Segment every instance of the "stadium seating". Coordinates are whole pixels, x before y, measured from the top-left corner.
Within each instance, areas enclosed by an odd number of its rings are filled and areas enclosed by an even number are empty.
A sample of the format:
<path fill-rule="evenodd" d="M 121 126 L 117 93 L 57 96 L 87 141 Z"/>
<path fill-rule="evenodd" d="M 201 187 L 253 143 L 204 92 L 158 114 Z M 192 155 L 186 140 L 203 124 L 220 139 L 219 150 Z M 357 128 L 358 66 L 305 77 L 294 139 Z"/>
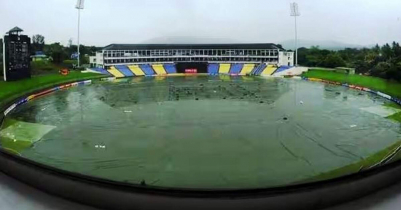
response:
<path fill-rule="evenodd" d="M 264 70 L 268 67 L 266 64 L 263 64 L 259 69 L 257 73 L 255 74 L 257 75 L 261 75 Z"/>
<path fill-rule="evenodd" d="M 141 76 L 166 75 L 178 75 L 177 72 L 176 65 L 171 63 L 172 64 L 153 64 L 131 65 L 128 66 L 124 65 L 118 65 L 109 67 L 107 70 L 102 68 L 91 68 L 91 70 L 98 72 L 102 74 L 111 75 L 118 78 L 124 77 Z M 289 69 L 294 68 L 289 66 L 282 66 L 278 68 L 274 65 L 268 65 L 265 63 L 256 66 L 256 64 L 232 64 L 224 63 L 220 64 L 216 63 L 208 64 L 208 75 L 217 75 L 221 74 L 230 75 L 274 75 L 278 73 L 283 72 Z"/>
<path fill-rule="evenodd" d="M 98 68 L 91 68 L 91 70 L 98 72 L 102 74 L 111 75 L 108 71 L 102 68 L 96 67 Z"/>
<path fill-rule="evenodd" d="M 261 64 L 254 69 L 251 73 L 251 75 L 260 75 L 261 73 L 267 66 L 265 63 L 263 63 Z"/>
<path fill-rule="evenodd" d="M 255 64 L 244 64 L 244 65 L 240 73 L 240 75 L 245 75 L 249 74 L 254 70 L 255 66 Z"/>
<path fill-rule="evenodd" d="M 269 76 L 273 74 L 277 69 L 278 68 L 274 65 L 269 65 L 267 66 L 266 67 L 266 68 L 262 70 L 261 75 L 265 76 Z"/>
<path fill-rule="evenodd" d="M 231 68 L 229 73 L 235 75 L 241 74 L 240 73 L 243 68 L 244 64 L 233 64 L 232 63 Z"/>
<path fill-rule="evenodd" d="M 211 75 L 218 75 L 219 73 L 219 64 L 209 64 L 208 67 L 208 74 Z"/>
<path fill-rule="evenodd" d="M 166 75 L 166 71 L 163 65 L 161 64 L 153 64 L 152 67 L 154 71 L 155 71 L 157 75 Z"/>
<path fill-rule="evenodd" d="M 220 64 L 219 69 L 219 74 L 228 74 L 230 70 L 231 66 L 231 64 L 223 63 L 224 64 Z"/>
<path fill-rule="evenodd" d="M 255 72 L 259 69 L 262 64 L 259 65 L 258 65 L 251 71 L 250 75 L 255 75 Z"/>
<path fill-rule="evenodd" d="M 274 73 L 278 73 L 289 69 L 292 67 L 289 66 L 282 66 L 278 68 Z"/>
<path fill-rule="evenodd" d="M 136 76 L 132 73 L 133 72 L 129 70 L 127 66 L 123 65 L 117 65 L 115 66 L 117 70 L 121 72 L 125 77 L 129 77 Z"/>
<path fill-rule="evenodd" d="M 126 76 L 119 71 L 113 66 L 111 66 L 107 71 L 112 75 L 117 78 L 121 78 Z"/>
<path fill-rule="evenodd" d="M 144 76 L 145 74 L 139 67 L 138 65 L 129 65 L 128 68 L 137 76 Z"/>
<path fill-rule="evenodd" d="M 175 64 L 164 64 L 164 68 L 168 74 L 176 74 L 177 72 Z"/>
<path fill-rule="evenodd" d="M 139 66 L 145 74 L 146 76 L 150 76 L 155 75 L 155 73 L 151 66 L 148 64 L 144 64 Z"/>

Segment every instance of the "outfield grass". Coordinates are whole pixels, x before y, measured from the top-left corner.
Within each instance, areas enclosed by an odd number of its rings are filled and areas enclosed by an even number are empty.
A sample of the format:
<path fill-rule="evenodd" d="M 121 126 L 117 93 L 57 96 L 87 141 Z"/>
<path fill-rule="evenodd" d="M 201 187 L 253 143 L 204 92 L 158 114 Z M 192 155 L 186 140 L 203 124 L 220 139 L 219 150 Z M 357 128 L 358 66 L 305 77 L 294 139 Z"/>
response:
<path fill-rule="evenodd" d="M 303 76 L 311 78 L 316 78 L 333 81 L 366 87 L 375 90 L 400 98 L 401 98 L 401 84 L 399 83 L 389 81 L 379 78 L 366 76 L 356 75 L 350 75 L 338 72 L 334 72 L 325 70 L 315 69 L 311 69 L 310 71 L 303 74 Z M 306 180 L 307 182 L 331 179 L 349 174 L 356 173 L 362 170 L 364 170 L 380 162 L 390 154 L 397 150 L 401 145 L 401 141 L 399 141 L 387 148 L 365 159 L 360 160 L 360 161 L 335 170 L 320 174 L 310 179 Z M 401 112 L 388 117 L 388 118 L 396 121 L 401 122 Z M 401 109 L 400 105 L 393 103 L 384 104 L 389 107 Z M 393 160 L 397 160 L 401 158 L 401 154 L 399 152 Z"/>
<path fill-rule="evenodd" d="M 399 112 L 395 114 L 387 117 L 389 119 L 391 119 L 397 121 L 401 123 L 401 112 Z M 391 108 L 400 109 L 401 111 L 401 105 L 394 103 L 385 103 L 384 106 L 391 107 Z"/>
<path fill-rule="evenodd" d="M 401 112 L 397 113 L 386 118 L 391 119 L 397 121 L 401 123 Z"/>
<path fill-rule="evenodd" d="M 39 76 L 35 76 L 30 79 L 26 79 L 13 82 L 8 82 L 0 81 L 0 106 L 14 99 L 30 92 L 44 88 L 53 86 L 60 83 L 69 82 L 80 80 L 98 78 L 104 77 L 104 75 L 93 73 L 70 72 L 70 74 L 66 76 L 63 76 L 59 74 L 52 74 Z"/>
<path fill-rule="evenodd" d="M 374 77 L 357 75 L 350 75 L 342 73 L 333 72 L 324 70 L 313 69 L 308 72 L 304 73 L 303 76 L 312 78 L 316 78 L 345 83 L 366 87 L 375 90 L 388 94 L 395 97 L 401 98 L 401 83 L 398 83 Z"/>
<path fill-rule="evenodd" d="M 332 72 L 345 74 L 348 73 L 347 71 L 343 69 L 329 68 L 321 68 L 317 67 L 315 68 L 309 68 L 310 71 L 330 71 Z"/>
<path fill-rule="evenodd" d="M 319 181 L 323 180 L 327 180 L 359 172 L 368 169 L 373 166 L 379 163 L 388 156 L 396 151 L 401 145 L 401 141 L 398 141 L 389 147 L 374 154 L 368 157 L 357 162 L 337 169 L 324 173 L 322 173 L 316 176 L 306 180 L 302 181 L 302 183 Z M 399 152 L 393 159 L 393 160 L 397 160 L 399 159 L 401 154 Z"/>
<path fill-rule="evenodd" d="M 30 92 L 44 88 L 49 87 L 62 83 L 88 79 L 100 78 L 106 76 L 93 73 L 70 72 L 70 74 L 66 76 L 63 76 L 59 74 L 51 74 L 39 76 L 35 76 L 30 79 L 19 80 L 19 81 L 8 82 L 0 81 L 0 106 L 8 102 L 13 100 L 18 97 Z M 30 147 L 34 142 L 19 139 L 15 140 L 3 135 L 0 139 L 2 146 L 11 152 L 17 154 L 24 149 Z M 3 125 L 3 129 L 13 125 L 17 121 L 10 120 L 6 120 Z M 32 133 L 36 128 L 35 126 L 31 126 L 30 132 Z M 29 127 L 25 130 L 29 131 Z"/>

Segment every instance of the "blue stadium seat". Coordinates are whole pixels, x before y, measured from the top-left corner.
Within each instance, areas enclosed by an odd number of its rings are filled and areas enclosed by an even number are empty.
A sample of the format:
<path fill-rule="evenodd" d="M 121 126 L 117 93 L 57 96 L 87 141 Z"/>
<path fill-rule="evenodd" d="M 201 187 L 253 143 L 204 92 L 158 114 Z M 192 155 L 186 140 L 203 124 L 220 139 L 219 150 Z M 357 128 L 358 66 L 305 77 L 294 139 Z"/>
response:
<path fill-rule="evenodd" d="M 211 75 L 218 75 L 219 73 L 219 64 L 209 64 L 208 67 L 208 74 Z"/>
<path fill-rule="evenodd" d="M 259 69 L 262 64 L 261 64 L 259 65 L 258 65 L 254 68 L 250 74 L 253 75 L 255 75 L 255 72 Z"/>
<path fill-rule="evenodd" d="M 240 74 L 241 71 L 244 65 L 245 64 L 234 64 L 230 66 L 232 67 L 231 68 L 229 73 L 232 74 Z"/>
<path fill-rule="evenodd" d="M 258 71 L 256 74 L 257 75 L 261 75 L 263 71 L 264 70 L 266 70 L 264 69 L 268 66 L 267 65 L 263 63 L 263 65 L 261 65 L 261 69 L 260 67 Z"/>
<path fill-rule="evenodd" d="M 155 75 L 155 73 L 152 67 L 148 64 L 144 64 L 139 66 L 145 74 L 146 76 L 150 76 Z"/>
<path fill-rule="evenodd" d="M 175 64 L 164 64 L 164 67 L 168 75 L 169 74 L 173 74 L 177 73 L 176 67 Z"/>
<path fill-rule="evenodd" d="M 261 64 L 255 68 L 251 74 L 252 75 L 260 75 L 265 68 L 266 68 L 266 64 L 264 63 Z"/>
<path fill-rule="evenodd" d="M 98 67 L 96 68 L 91 68 L 91 70 L 101 73 L 101 74 L 110 75 L 110 73 L 106 70 L 102 68 Z"/>
<path fill-rule="evenodd" d="M 274 73 L 278 73 L 289 69 L 293 67 L 287 66 L 281 66 L 281 67 L 277 69 Z"/>
<path fill-rule="evenodd" d="M 123 65 L 116 65 L 115 67 L 123 74 L 124 74 L 125 77 L 130 77 L 135 76 L 132 72 L 127 66 Z"/>

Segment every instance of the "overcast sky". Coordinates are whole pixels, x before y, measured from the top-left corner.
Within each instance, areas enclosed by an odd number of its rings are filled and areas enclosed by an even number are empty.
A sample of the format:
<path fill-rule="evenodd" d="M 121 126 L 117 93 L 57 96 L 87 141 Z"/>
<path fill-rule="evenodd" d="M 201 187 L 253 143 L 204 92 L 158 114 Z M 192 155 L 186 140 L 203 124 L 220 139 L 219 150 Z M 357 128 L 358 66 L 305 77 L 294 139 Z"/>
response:
<path fill-rule="evenodd" d="M 203 37 L 233 40 L 241 42 L 278 42 L 294 38 L 294 20 L 289 15 L 289 8 L 290 0 L 85 0 L 85 8 L 81 14 L 81 44 L 102 46 L 112 43 L 142 43 L 157 37 L 186 36 Z M 298 0 L 301 14 L 299 21 L 299 39 L 314 40 L 333 40 L 353 44 L 366 45 L 396 41 L 401 42 L 401 0 Z M 28 35 L 39 34 L 44 35 L 47 43 L 56 42 L 67 44 L 71 37 L 75 43 L 77 39 L 77 12 L 75 8 L 76 0 L 0 0 L 0 35 L 15 26 L 20 26 Z"/>

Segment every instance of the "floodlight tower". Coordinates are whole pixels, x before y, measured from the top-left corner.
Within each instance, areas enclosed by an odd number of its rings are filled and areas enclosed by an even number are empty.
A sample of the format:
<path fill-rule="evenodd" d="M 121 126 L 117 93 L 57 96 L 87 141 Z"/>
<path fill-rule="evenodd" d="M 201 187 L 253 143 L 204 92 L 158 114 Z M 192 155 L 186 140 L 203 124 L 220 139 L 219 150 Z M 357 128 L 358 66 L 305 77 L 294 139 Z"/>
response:
<path fill-rule="evenodd" d="M 293 16 L 295 20 L 295 55 L 296 53 L 295 62 L 295 66 L 298 66 L 298 42 L 297 25 L 297 17 L 300 16 L 299 10 L 298 8 L 298 4 L 294 2 L 290 4 L 291 12 L 291 16 Z"/>
<path fill-rule="evenodd" d="M 83 8 L 84 10 L 84 0 L 77 0 L 77 3 L 75 8 L 78 10 L 78 40 L 77 38 L 78 42 L 77 51 L 78 55 L 77 62 L 78 67 L 80 67 L 80 12 Z"/>

